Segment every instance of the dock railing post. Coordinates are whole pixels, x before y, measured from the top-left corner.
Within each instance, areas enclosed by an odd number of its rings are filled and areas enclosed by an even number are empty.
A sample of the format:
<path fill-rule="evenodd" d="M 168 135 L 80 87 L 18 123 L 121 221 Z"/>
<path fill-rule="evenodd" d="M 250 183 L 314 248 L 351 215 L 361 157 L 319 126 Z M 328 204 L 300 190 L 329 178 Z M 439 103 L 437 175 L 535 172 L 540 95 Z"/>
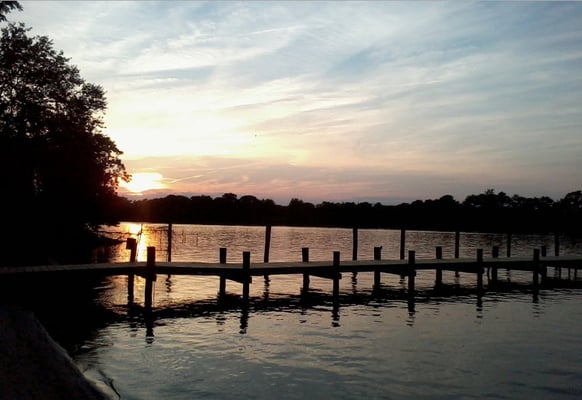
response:
<path fill-rule="evenodd" d="M 226 277 L 222 274 L 220 274 L 219 279 L 219 297 L 224 297 L 224 296 L 226 292 Z M 227 248 L 220 248 L 219 251 L 219 263 L 222 264 L 226 264 L 227 260 Z"/>
<path fill-rule="evenodd" d="M 477 249 L 477 288 L 480 293 L 483 289 L 483 249 Z"/>
<path fill-rule="evenodd" d="M 437 287 L 442 285 L 442 268 L 438 267 L 436 267 L 436 271 L 435 284 Z M 442 260 L 443 257 L 442 246 L 437 246 L 435 249 L 435 258 L 438 260 Z"/>
<path fill-rule="evenodd" d="M 511 257 L 511 252 L 512 238 L 512 234 L 510 233 L 507 234 L 506 251 L 506 257 L 509 258 Z"/>
<path fill-rule="evenodd" d="M 339 270 L 340 266 L 340 252 L 338 251 L 334 251 L 333 254 L 333 296 L 336 300 L 339 295 L 339 280 L 341 275 Z"/>
<path fill-rule="evenodd" d="M 271 225 L 267 225 L 265 231 L 265 239 L 264 258 L 264 262 L 267 263 L 269 262 L 270 249 L 271 237 L 271 233 L 272 227 Z"/>
<path fill-rule="evenodd" d="M 173 229 L 173 225 L 174 224 L 170 223 L 168 225 L 168 230 L 167 235 L 168 239 L 167 250 L 167 261 L 170 262 L 171 262 L 172 258 L 172 243 Z"/>
<path fill-rule="evenodd" d="M 556 232 L 554 235 L 554 252 L 556 257 L 558 257 L 560 254 L 560 237 L 559 233 Z"/>
<path fill-rule="evenodd" d="M 358 259 L 358 229 L 359 228 L 355 227 L 352 229 L 353 243 L 352 260 L 355 261 Z"/>
<path fill-rule="evenodd" d="M 406 235 L 406 231 L 405 229 L 401 229 L 400 242 L 400 260 L 404 260 L 405 258 L 405 251 Z"/>
<path fill-rule="evenodd" d="M 146 280 L 144 300 L 144 305 L 146 309 L 151 309 L 153 302 L 153 282 L 155 279 L 155 272 L 156 252 L 156 248 L 150 245 L 147 249 L 146 275 Z"/>
<path fill-rule="evenodd" d="M 537 289 L 539 285 L 540 262 L 540 250 L 538 249 L 534 249 L 533 252 L 533 284 L 535 289 Z"/>
<path fill-rule="evenodd" d="M 544 245 L 542 245 L 540 249 L 541 257 L 546 257 L 547 255 L 547 247 Z"/>
<path fill-rule="evenodd" d="M 310 279 L 310 277 L 308 273 L 304 273 L 303 276 L 303 285 L 302 292 L 307 293 L 309 289 Z M 302 262 L 306 263 L 309 262 L 309 248 L 305 247 L 303 248 L 302 249 Z"/>
<path fill-rule="evenodd" d="M 271 236 L 272 225 L 267 225 L 265 231 L 265 240 L 264 259 L 264 263 L 268 263 L 269 261 L 270 250 Z M 266 273 L 264 276 L 265 282 L 267 285 L 269 282 L 269 277 Z"/>
<path fill-rule="evenodd" d="M 250 272 L 250 257 L 251 253 L 248 251 L 244 251 L 243 254 L 243 299 L 247 299 L 249 298 L 250 286 L 251 277 Z"/>
<path fill-rule="evenodd" d="M 408 293 L 410 297 L 414 297 L 415 287 L 415 278 L 416 274 L 415 263 L 415 251 L 413 250 L 409 250 L 408 253 Z"/>
<path fill-rule="evenodd" d="M 496 283 L 498 279 L 498 270 L 497 266 L 492 265 L 490 271 L 491 271 L 491 275 L 490 279 L 492 283 Z M 492 258 L 496 259 L 499 258 L 499 250 L 500 250 L 499 246 L 493 246 L 492 251 Z"/>
<path fill-rule="evenodd" d="M 460 231 L 456 231 L 455 234 L 454 253 L 454 258 L 457 259 L 460 257 Z M 455 277 L 459 277 L 459 272 L 457 269 L 455 272 Z"/>
<path fill-rule="evenodd" d="M 379 288 L 379 287 L 381 283 L 381 278 L 380 276 L 381 274 L 379 270 L 375 270 L 374 273 L 374 288 Z M 379 247 L 374 247 L 374 260 L 376 261 L 380 261 L 381 259 L 381 252 L 382 248 L 381 246 Z"/>
<path fill-rule="evenodd" d="M 127 238 L 126 243 L 126 249 L 130 250 L 130 258 L 129 262 L 134 263 L 136 262 L 137 258 L 137 240 L 134 238 L 129 237 L 131 238 Z"/>
<path fill-rule="evenodd" d="M 136 257 L 137 251 L 137 240 L 134 238 L 127 238 L 126 245 L 126 249 L 130 249 L 130 258 L 129 263 L 135 263 L 137 256 Z M 134 300 L 134 273 L 129 273 L 127 277 L 128 303 L 129 305 L 133 304 Z"/>

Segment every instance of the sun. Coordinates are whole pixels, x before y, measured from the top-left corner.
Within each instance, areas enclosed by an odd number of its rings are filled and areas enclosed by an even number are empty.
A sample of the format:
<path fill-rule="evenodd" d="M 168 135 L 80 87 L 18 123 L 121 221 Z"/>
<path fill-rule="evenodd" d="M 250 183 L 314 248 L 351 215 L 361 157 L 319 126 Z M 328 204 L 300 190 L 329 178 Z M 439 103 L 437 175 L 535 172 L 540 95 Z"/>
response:
<path fill-rule="evenodd" d="M 162 182 L 163 177 L 160 173 L 152 172 L 147 172 L 145 173 L 135 173 L 131 174 L 131 180 L 128 182 L 121 181 L 119 186 L 126 190 L 132 194 L 137 195 L 141 195 L 145 192 L 151 190 L 164 189 L 168 187 Z"/>

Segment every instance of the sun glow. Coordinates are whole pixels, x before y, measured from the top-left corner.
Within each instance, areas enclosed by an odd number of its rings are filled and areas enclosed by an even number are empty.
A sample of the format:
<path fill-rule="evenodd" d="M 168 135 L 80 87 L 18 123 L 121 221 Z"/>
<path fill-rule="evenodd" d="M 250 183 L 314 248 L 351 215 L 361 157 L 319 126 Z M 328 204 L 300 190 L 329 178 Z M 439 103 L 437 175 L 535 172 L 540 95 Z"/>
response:
<path fill-rule="evenodd" d="M 160 173 L 150 172 L 146 173 L 136 173 L 132 174 L 132 179 L 128 182 L 120 182 L 120 186 L 129 192 L 136 195 L 140 195 L 144 192 L 149 190 L 164 189 L 168 187 L 162 182 L 163 177 Z"/>

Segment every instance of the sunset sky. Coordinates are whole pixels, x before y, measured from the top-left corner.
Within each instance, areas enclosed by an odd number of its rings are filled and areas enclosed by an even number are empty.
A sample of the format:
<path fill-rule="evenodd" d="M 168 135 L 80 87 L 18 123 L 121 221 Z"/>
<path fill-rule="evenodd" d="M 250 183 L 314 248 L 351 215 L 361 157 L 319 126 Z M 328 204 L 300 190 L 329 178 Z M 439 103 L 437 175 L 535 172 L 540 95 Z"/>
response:
<path fill-rule="evenodd" d="M 8 14 L 8 20 L 25 22 L 33 35 L 47 35 L 78 68 L 86 81 L 104 86 L 108 101 L 105 131 L 124 153 L 122 159 L 136 181 L 156 181 L 157 191 L 142 193 L 157 198 L 169 193 L 216 196 L 226 192 L 272 199 L 285 205 L 293 196 L 308 201 L 379 201 L 386 204 L 452 195 L 459 200 L 490 188 L 513 195 L 562 197 L 569 192 L 582 189 L 582 2 L 360 2 L 108 1 L 20 1 L 25 11 Z"/>

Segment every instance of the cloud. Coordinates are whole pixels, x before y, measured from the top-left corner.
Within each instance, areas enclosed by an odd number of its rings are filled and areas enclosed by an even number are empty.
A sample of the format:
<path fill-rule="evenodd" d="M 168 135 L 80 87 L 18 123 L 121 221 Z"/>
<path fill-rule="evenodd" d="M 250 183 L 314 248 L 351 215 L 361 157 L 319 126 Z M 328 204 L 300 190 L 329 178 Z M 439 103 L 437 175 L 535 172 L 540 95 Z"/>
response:
<path fill-rule="evenodd" d="M 452 192 L 491 187 L 511 192 L 521 189 L 541 195 L 574 190 L 579 186 L 578 171 L 582 170 L 581 115 L 576 105 L 582 104 L 580 65 L 582 58 L 582 30 L 578 27 L 582 12 L 580 3 L 318 2 L 23 2 L 22 19 L 34 26 L 34 32 L 48 34 L 80 68 L 85 79 L 105 86 L 109 100 L 106 131 L 126 154 L 127 165 L 137 168 L 142 157 L 167 172 L 179 190 L 203 191 L 204 187 L 228 191 L 229 186 L 284 196 L 298 191 L 308 196 L 359 197 L 369 194 L 377 198 Z M 199 159 L 211 164 L 214 170 L 200 170 Z M 221 169 L 231 158 L 237 167 Z M 196 176 L 190 181 L 179 176 Z"/>

